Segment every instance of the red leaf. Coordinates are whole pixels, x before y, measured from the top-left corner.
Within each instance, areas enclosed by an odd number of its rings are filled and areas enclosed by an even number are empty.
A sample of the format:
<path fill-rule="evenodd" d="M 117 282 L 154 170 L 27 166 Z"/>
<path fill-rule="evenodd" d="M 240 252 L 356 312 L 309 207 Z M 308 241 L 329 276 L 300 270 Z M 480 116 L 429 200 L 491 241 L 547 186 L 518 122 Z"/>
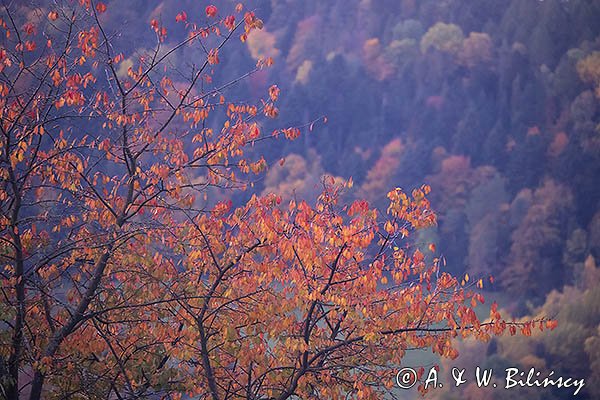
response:
<path fill-rule="evenodd" d="M 96 9 L 98 13 L 104 13 L 106 11 L 107 7 L 104 3 L 100 2 L 96 4 Z"/>
<path fill-rule="evenodd" d="M 187 19 L 187 15 L 185 11 L 180 12 L 182 13 L 177 14 L 176 19 L 175 17 L 176 22 L 185 22 Z"/>
<path fill-rule="evenodd" d="M 235 16 L 231 15 L 230 15 L 226 17 L 224 21 L 224 25 L 230 30 L 233 30 L 235 27 Z"/>
<path fill-rule="evenodd" d="M 210 5 L 206 7 L 206 15 L 209 17 L 215 17 L 217 13 L 217 7 L 213 5 Z"/>
<path fill-rule="evenodd" d="M 29 23 L 28 23 L 23 26 L 23 30 L 26 34 L 27 35 L 33 35 L 35 32 L 35 28 L 33 24 Z"/>

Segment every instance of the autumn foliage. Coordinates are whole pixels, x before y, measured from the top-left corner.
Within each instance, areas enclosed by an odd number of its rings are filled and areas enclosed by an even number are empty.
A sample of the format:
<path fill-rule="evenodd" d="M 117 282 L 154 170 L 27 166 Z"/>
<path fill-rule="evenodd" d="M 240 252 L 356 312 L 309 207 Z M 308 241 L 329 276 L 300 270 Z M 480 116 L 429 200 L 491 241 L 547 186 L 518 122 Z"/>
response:
<path fill-rule="evenodd" d="M 508 329 L 529 334 L 534 322 L 505 323 L 493 305 L 489 321 L 480 322 L 473 309 L 485 299 L 469 289 L 472 283 L 449 276 L 434 253 L 424 254 L 410 244 L 411 232 L 437 223 L 427 199 L 427 185 L 407 194 L 398 188 L 388 193 L 388 212 L 377 212 L 364 201 L 338 205 L 341 191 L 351 185 L 337 185 L 326 179 L 315 205 L 307 200 L 283 204 L 277 195 L 254 196 L 244 205 L 210 201 L 211 188 L 245 189 L 247 174 L 263 172 L 267 162 L 248 149 L 255 143 L 279 136 L 294 140 L 301 131 L 296 126 L 265 133 L 260 121 L 277 116 L 278 87 L 273 86 L 257 104 L 228 102 L 225 96 L 241 77 L 220 85 L 213 84 L 214 69 L 218 67 L 226 44 L 262 27 L 262 21 L 240 5 L 229 11 L 210 5 L 198 20 L 182 11 L 174 20 L 188 35 L 181 43 L 170 42 L 168 25 L 154 18 L 147 31 L 156 36 L 156 48 L 141 55 L 122 54 L 112 43 L 112 33 L 103 28 L 105 19 L 114 17 L 104 3 L 82 0 L 23 16 L 19 11 L 4 7 L 0 22 L 4 39 L 0 49 L 0 218 L 2 287 L 0 349 L 3 394 L 9 398 L 136 398 L 147 397 L 178 398 L 185 394 L 212 399 L 377 398 L 394 383 L 395 369 L 408 349 L 427 348 L 444 357 L 457 357 L 452 338 L 471 336 L 484 340 Z M 186 47 L 200 48 L 205 56 L 187 71 L 171 70 L 171 61 Z M 253 72 L 272 64 L 272 60 L 260 58 Z M 548 321 L 536 321 L 542 329 Z"/>

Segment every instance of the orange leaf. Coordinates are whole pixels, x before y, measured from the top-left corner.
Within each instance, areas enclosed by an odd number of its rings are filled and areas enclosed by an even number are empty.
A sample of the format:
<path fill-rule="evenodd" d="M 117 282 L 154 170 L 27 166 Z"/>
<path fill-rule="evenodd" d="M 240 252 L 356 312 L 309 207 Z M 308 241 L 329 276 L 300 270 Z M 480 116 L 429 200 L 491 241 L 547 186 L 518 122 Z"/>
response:
<path fill-rule="evenodd" d="M 269 95 L 272 101 L 276 101 L 278 98 L 280 91 L 280 90 L 277 85 L 272 85 L 269 89 Z"/>
<path fill-rule="evenodd" d="M 235 16 L 231 15 L 230 15 L 226 17 L 224 21 L 224 25 L 230 30 L 233 30 L 235 27 Z"/>
<path fill-rule="evenodd" d="M 107 10 L 107 6 L 104 3 L 100 2 L 96 4 L 96 9 L 98 13 L 103 13 Z"/>

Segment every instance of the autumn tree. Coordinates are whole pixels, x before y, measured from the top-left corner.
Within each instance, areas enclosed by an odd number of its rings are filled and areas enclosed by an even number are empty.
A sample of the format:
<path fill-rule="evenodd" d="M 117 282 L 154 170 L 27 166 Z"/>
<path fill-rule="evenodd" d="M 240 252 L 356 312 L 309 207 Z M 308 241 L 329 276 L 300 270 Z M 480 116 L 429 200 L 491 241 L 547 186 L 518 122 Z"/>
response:
<path fill-rule="evenodd" d="M 276 116 L 277 87 L 272 88 L 267 99 L 258 105 L 226 103 L 224 93 L 235 81 L 212 85 L 214 69 L 219 62 L 219 51 L 235 37 L 244 40 L 249 32 L 263 24 L 250 10 L 244 14 L 240 5 L 233 14 L 221 16 L 215 6 L 208 6 L 199 23 L 191 22 L 182 10 L 168 28 L 184 30 L 187 38 L 179 42 L 170 41 L 165 24 L 153 18 L 148 28 L 156 37 L 156 47 L 152 51 L 129 55 L 113 45 L 114 32 L 106 31 L 104 22 L 110 15 L 104 2 L 81 1 L 79 6 L 68 2 L 37 8 L 3 6 L 1 21 L 4 39 L 0 50 L 2 137 L 0 148 L 2 186 L 0 187 L 3 273 L 3 303 L 2 358 L 7 372 L 4 385 L 8 399 L 29 392 L 32 400 L 53 393 L 77 393 L 87 387 L 87 378 L 77 386 L 64 376 L 85 377 L 72 368 L 84 368 L 87 377 L 109 352 L 117 352 L 108 339 L 113 329 L 129 332 L 131 340 L 145 340 L 138 333 L 146 319 L 163 318 L 158 310 L 132 326 L 111 323 L 106 311 L 125 307 L 133 313 L 140 301 L 163 301 L 167 293 L 140 281 L 140 276 L 161 272 L 157 261 L 162 250 L 176 245 L 169 233 L 171 223 L 192 211 L 203 212 L 202 200 L 194 197 L 209 187 L 230 187 L 242 185 L 234 173 L 258 172 L 264 168 L 264 159 L 252 160 L 243 157 L 245 145 L 265 137 L 256 121 L 257 115 Z M 177 55 L 188 46 L 200 49 L 204 56 L 183 73 L 175 64 Z M 219 113 L 225 120 L 217 131 L 205 121 L 210 115 Z M 114 364 L 110 366 L 121 375 L 110 384 L 137 378 Z M 130 279 L 138 283 L 134 292 L 123 291 Z M 263 59 L 258 62 L 256 71 L 271 62 Z M 296 130 L 286 130 L 283 135 L 294 137 Z M 24 370 L 32 371 L 31 382 Z M 117 395 L 123 388 L 113 387 Z"/>
<path fill-rule="evenodd" d="M 374 203 L 379 200 L 376 196 L 381 194 L 385 190 L 385 186 L 391 179 L 399 167 L 405 150 L 405 146 L 400 139 L 396 138 L 391 141 L 383 147 L 379 158 L 368 172 L 359 192 L 360 197 L 365 199 L 372 203 Z"/>
<path fill-rule="evenodd" d="M 454 24 L 447 24 L 442 22 L 438 22 L 429 29 L 421 39 L 421 50 L 424 54 L 431 48 L 443 52 L 455 55 L 460 51 L 463 45 L 464 35 L 461 28 Z"/>
<path fill-rule="evenodd" d="M 472 68 L 481 63 L 486 63 L 491 61 L 493 52 L 493 44 L 491 38 L 486 33 L 472 32 L 468 36 L 464 41 L 458 57 L 460 63 Z"/>
<path fill-rule="evenodd" d="M 581 80 L 592 85 L 595 91 L 596 97 L 600 97 L 600 52 L 595 51 L 577 63 L 577 71 Z"/>
<path fill-rule="evenodd" d="M 388 213 L 380 213 L 361 200 L 346 206 L 339 204 L 341 186 L 327 180 L 314 207 L 301 200 L 283 204 L 277 195 L 254 196 L 245 204 L 234 208 L 229 200 L 215 203 L 208 198 L 209 188 L 244 189 L 247 173 L 261 173 L 266 161 L 249 149 L 252 144 L 279 136 L 294 140 L 301 132 L 294 127 L 264 132 L 260 120 L 277 116 L 278 87 L 273 85 L 257 103 L 227 101 L 228 90 L 246 76 L 272 63 L 272 59 L 259 59 L 255 68 L 239 78 L 220 82 L 216 74 L 225 47 L 263 27 L 262 21 L 241 5 L 226 11 L 209 4 L 201 17 L 177 10 L 171 18 L 151 19 L 148 29 L 157 39 L 153 50 L 133 52 L 117 47 L 116 33 L 106 29 L 107 18 L 118 18 L 103 2 L 85 0 L 54 3 L 45 7 L 5 6 L 0 21 L 4 40 L 0 48 L 0 221 L 2 272 L 0 351 L 3 395 L 8 398 L 179 398 L 186 394 L 206 399 L 377 398 L 394 383 L 395 370 L 408 349 L 427 348 L 444 357 L 457 357 L 452 338 L 469 335 L 484 340 L 509 328 L 529 335 L 533 322 L 506 324 L 493 305 L 488 322 L 480 322 L 473 310 L 484 298 L 441 269 L 439 259 L 414 249 L 407 240 L 412 232 L 437 222 L 427 199 L 427 185 L 407 195 L 399 189 L 388 192 Z M 191 46 L 203 57 L 183 62 L 177 56 Z M 171 40 L 171 32 L 185 32 L 183 41 Z"/>
<path fill-rule="evenodd" d="M 572 208 L 573 196 L 568 188 L 549 179 L 532 193 L 531 204 L 519 220 L 519 224 L 511 234 L 512 241 L 509 257 L 509 264 L 501 275 L 503 284 L 512 294 L 522 294 L 526 291 L 530 292 L 533 298 L 540 300 L 552 289 L 557 287 L 561 281 L 568 280 L 563 277 L 571 277 L 574 272 L 565 268 L 560 264 L 561 258 L 553 255 L 562 255 L 563 244 L 566 240 L 566 233 L 562 227 L 568 226 Z M 514 201 L 514 207 L 518 208 L 518 201 Z M 529 282 L 526 288 L 525 282 Z"/>

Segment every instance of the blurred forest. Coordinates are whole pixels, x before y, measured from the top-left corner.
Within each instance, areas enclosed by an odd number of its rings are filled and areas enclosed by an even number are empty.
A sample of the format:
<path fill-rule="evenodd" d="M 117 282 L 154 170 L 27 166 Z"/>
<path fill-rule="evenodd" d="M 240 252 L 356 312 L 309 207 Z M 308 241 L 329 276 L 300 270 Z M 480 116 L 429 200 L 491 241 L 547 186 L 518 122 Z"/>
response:
<path fill-rule="evenodd" d="M 598 398 L 600 382 L 600 274 L 597 267 L 600 251 L 600 0 L 257 0 L 246 3 L 264 22 L 264 28 L 222 54 L 217 80 L 240 76 L 262 56 L 273 56 L 275 66 L 255 73 L 231 92 L 241 99 L 259 97 L 275 82 L 281 90 L 280 116 L 269 129 L 285 124 L 301 126 L 326 115 L 296 141 L 275 141 L 260 149 L 270 165 L 266 175 L 254 183 L 255 190 L 279 192 L 285 198 L 306 198 L 320 191 L 319 182 L 323 173 L 355 180 L 351 195 L 385 208 L 385 193 L 396 185 L 408 190 L 423 183 L 431 184 L 433 205 L 440 218 L 437 229 L 423 233 L 423 243 L 434 242 L 447 261 L 446 268 L 453 274 L 495 279 L 485 287 L 502 299 L 501 305 L 518 318 L 542 313 L 558 319 L 560 327 L 551 335 L 540 333 L 532 338 L 503 338 L 489 344 L 465 345 L 464 354 L 486 355 L 487 364 L 536 366 L 586 378 L 586 391 L 579 398 Z M 119 7 L 127 24 L 110 27 L 131 50 L 126 58 L 154 45 L 148 33 L 150 19 L 159 17 L 173 26 L 168 39 L 176 40 L 175 14 L 183 10 L 201 15 L 208 2 L 195 0 L 123 1 L 107 1 L 108 6 Z M 438 393 L 443 398 L 479 398 L 477 390 L 460 394 Z M 546 399 L 559 398 L 564 392 L 531 391 Z"/>

